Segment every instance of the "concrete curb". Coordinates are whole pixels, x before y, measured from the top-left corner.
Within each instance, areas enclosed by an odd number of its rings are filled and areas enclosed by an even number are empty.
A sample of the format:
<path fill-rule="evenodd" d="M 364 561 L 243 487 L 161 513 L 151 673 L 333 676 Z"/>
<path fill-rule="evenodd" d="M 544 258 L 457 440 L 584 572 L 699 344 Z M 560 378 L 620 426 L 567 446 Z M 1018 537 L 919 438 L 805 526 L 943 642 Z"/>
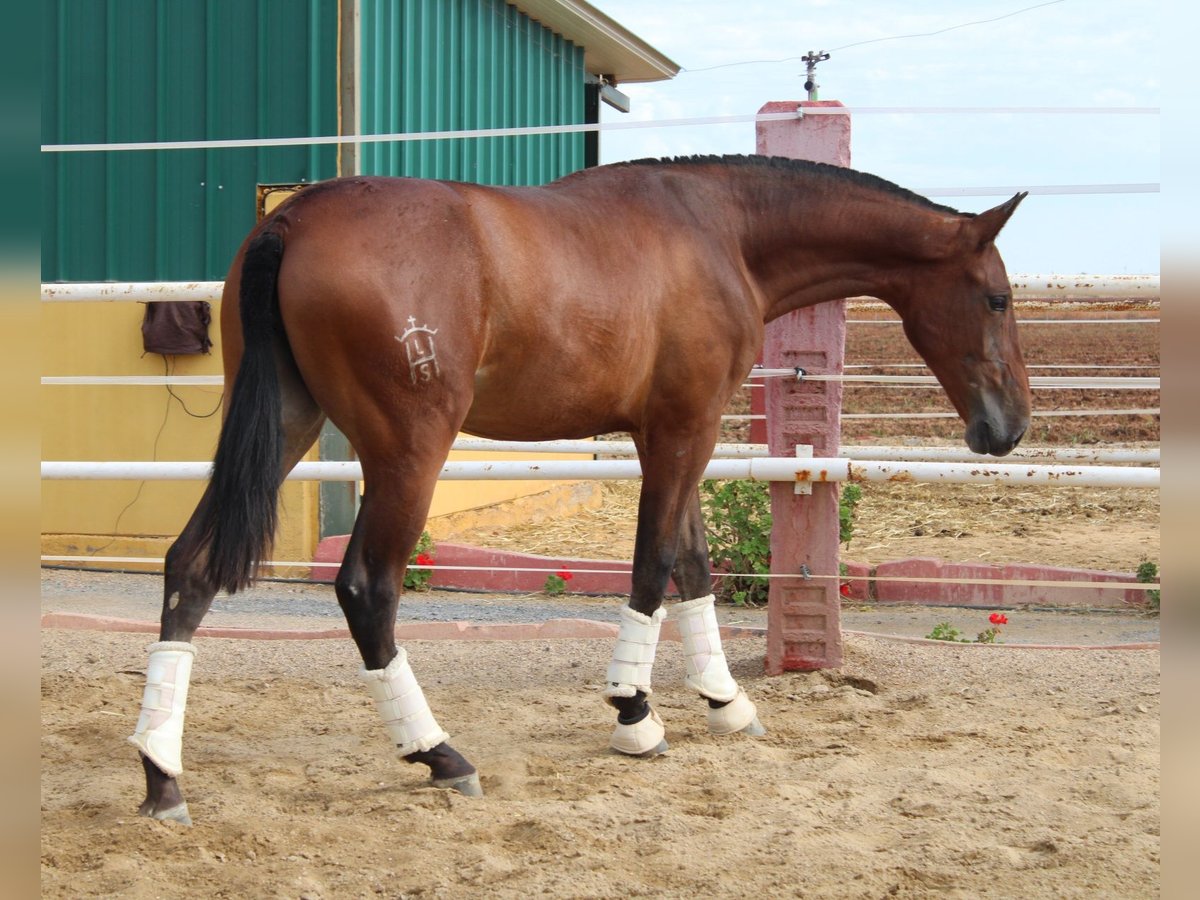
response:
<path fill-rule="evenodd" d="M 871 566 L 847 560 L 844 596 L 849 599 L 885 603 L 959 606 L 991 609 L 1016 608 L 1029 605 L 1113 609 L 1142 609 L 1146 604 L 1145 589 L 1102 587 L 1103 582 L 1136 582 L 1134 574 L 1030 564 L 953 563 L 934 557 L 913 557 Z M 434 565 L 476 567 L 469 569 L 434 569 L 429 586 L 495 592 L 540 593 L 550 572 L 567 571 L 573 574 L 567 590 L 578 593 L 623 595 L 629 593 L 632 564 L 628 561 L 542 556 L 446 542 L 436 544 Z M 980 579 L 1035 582 L 1076 582 L 1089 587 L 1045 586 L 1014 584 L 958 584 L 916 581 L 892 582 L 875 580 L 886 576 L 920 579 Z M 341 560 L 349 536 L 336 536 L 321 541 L 313 560 L 332 564 Z M 339 571 L 334 565 L 313 568 L 312 579 L 332 583 Z"/>
<path fill-rule="evenodd" d="M 574 618 L 559 618 L 540 623 L 476 624 L 461 621 L 451 622 L 400 623 L 396 628 L 396 638 L 403 640 L 523 640 L 615 638 L 618 632 L 617 624 Z M 41 616 L 41 627 L 51 629 L 157 634 L 159 627 L 156 623 L 78 613 L 49 612 Z M 959 643 L 860 631 L 846 630 L 842 634 L 897 642 L 952 647 L 1052 650 L 1160 650 L 1159 642 L 1097 645 L 1000 644 Z M 349 639 L 348 629 L 273 629 L 229 626 L 200 626 L 196 637 L 227 638 L 249 640 L 296 640 Z M 722 625 L 719 629 L 724 640 L 766 636 L 764 627 Z M 662 624 L 661 640 L 679 641 L 677 623 L 669 621 Z"/>

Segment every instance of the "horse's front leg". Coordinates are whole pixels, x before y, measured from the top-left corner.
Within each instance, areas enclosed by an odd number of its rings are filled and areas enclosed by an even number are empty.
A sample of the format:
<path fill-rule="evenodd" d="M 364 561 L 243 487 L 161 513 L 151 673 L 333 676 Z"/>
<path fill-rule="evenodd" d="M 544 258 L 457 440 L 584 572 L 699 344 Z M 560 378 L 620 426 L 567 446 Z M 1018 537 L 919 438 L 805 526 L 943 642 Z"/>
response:
<path fill-rule="evenodd" d="M 685 683 L 708 702 L 708 729 L 715 734 L 745 733 L 752 736 L 762 736 L 766 731 L 758 719 L 755 705 L 732 677 L 724 652 L 715 607 L 708 546 L 698 492 L 693 492 L 682 526 L 676 562 L 672 575 L 683 599 L 674 609 L 684 651 L 686 668 Z"/>
<path fill-rule="evenodd" d="M 618 711 L 618 723 L 610 742 L 614 749 L 630 755 L 654 755 L 666 749 L 665 726 L 647 701 L 651 691 L 651 671 L 665 610 L 661 605 L 669 578 L 673 575 L 683 600 L 676 609 L 687 667 L 685 682 L 707 700 L 709 730 L 718 734 L 741 732 L 757 736 L 766 733 L 757 719 L 757 709 L 731 676 L 723 651 L 711 585 L 711 573 L 697 486 L 712 449 L 713 440 L 695 440 L 689 447 L 684 441 L 636 436 L 643 472 L 630 604 L 622 609 L 620 630 L 607 675 L 604 696 Z"/>
<path fill-rule="evenodd" d="M 692 434 L 633 434 L 643 471 L 634 554 L 630 603 L 620 609 L 620 629 L 607 672 L 603 696 L 618 710 L 618 721 L 609 743 L 612 748 L 627 755 L 650 756 L 666 751 L 665 726 L 646 698 L 652 693 L 651 674 L 665 609 L 661 607 L 667 584 L 676 563 L 684 515 L 715 441 L 715 426 L 708 440 Z"/>

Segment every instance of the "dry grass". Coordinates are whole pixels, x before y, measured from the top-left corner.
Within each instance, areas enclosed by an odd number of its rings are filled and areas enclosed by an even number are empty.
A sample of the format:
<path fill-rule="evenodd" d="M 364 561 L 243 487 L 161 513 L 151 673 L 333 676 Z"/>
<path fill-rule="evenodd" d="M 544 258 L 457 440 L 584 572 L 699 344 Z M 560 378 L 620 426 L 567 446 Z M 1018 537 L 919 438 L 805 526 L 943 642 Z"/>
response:
<path fill-rule="evenodd" d="M 1159 493 L 1140 489 L 1102 489 L 1071 487 L 1016 487 L 1000 485 L 939 485 L 872 483 L 862 485 L 863 496 L 858 506 L 854 536 L 842 553 L 845 558 L 872 564 L 912 556 L 934 556 L 961 561 L 1025 562 L 1131 572 L 1142 559 L 1158 559 Z M 482 536 L 477 534 L 463 537 L 490 547 L 540 555 L 630 560 L 636 525 L 638 483 L 608 482 L 603 484 L 603 504 L 599 509 L 581 511 L 574 516 L 536 523 L 516 523 Z"/>

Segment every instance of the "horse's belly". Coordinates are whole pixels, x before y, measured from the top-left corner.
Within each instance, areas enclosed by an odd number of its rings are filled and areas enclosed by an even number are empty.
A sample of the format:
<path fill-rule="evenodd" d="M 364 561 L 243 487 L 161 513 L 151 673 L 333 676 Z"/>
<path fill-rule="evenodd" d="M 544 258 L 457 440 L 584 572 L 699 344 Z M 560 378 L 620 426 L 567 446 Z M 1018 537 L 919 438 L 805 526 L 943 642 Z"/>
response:
<path fill-rule="evenodd" d="M 526 381 L 496 385 L 479 378 L 473 402 L 461 430 L 471 434 L 495 440 L 547 440 L 581 438 L 614 431 L 630 430 L 629 416 L 620 399 L 602 391 L 588 390 L 584 385 Z"/>

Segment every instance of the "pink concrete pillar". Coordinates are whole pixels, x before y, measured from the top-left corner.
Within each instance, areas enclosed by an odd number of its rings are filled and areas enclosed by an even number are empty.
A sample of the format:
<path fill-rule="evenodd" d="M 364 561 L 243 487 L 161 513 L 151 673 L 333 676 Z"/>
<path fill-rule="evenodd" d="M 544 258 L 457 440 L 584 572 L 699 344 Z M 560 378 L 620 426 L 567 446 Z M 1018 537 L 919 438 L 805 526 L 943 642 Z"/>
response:
<path fill-rule="evenodd" d="M 770 581 L 766 669 L 769 674 L 841 666 L 843 657 L 840 621 L 839 581 L 835 578 L 803 579 L 803 573 L 837 576 L 839 559 L 838 484 L 813 484 L 812 495 L 796 494 L 791 483 L 772 483 L 772 573 L 802 576 Z M 818 382 L 771 378 L 763 391 L 768 444 L 771 456 L 792 456 L 798 443 L 812 445 L 814 457 L 836 456 L 840 440 L 841 382 Z M 842 303 L 828 303 L 791 313 L 769 324 L 766 331 L 762 363 L 768 368 L 801 368 L 812 374 L 842 373 L 844 360 L 845 312 Z M 850 119 L 848 115 L 824 115 L 757 123 L 756 150 L 759 154 L 809 160 L 845 166 L 850 163 Z M 841 107 L 838 101 L 768 102 L 759 113 L 774 113 L 814 107 Z"/>

